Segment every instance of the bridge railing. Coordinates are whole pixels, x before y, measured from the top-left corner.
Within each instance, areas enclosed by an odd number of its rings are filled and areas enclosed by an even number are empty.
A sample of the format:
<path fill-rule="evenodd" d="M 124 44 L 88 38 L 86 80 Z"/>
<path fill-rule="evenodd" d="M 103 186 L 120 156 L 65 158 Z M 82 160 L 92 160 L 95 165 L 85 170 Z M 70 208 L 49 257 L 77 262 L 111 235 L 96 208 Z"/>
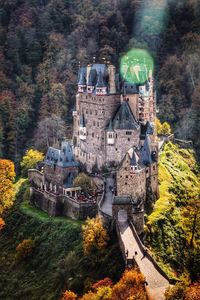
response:
<path fill-rule="evenodd" d="M 158 264 L 149 252 L 145 252 L 145 256 L 151 261 L 155 268 L 164 278 L 168 280 L 170 284 L 173 284 L 177 282 L 179 280 L 169 278 L 167 274 L 165 272 Z M 130 221 L 129 220 L 130 227 L 135 238 L 141 250 L 144 254 L 145 249 L 146 249 L 138 235 L 134 226 L 132 222 Z"/>

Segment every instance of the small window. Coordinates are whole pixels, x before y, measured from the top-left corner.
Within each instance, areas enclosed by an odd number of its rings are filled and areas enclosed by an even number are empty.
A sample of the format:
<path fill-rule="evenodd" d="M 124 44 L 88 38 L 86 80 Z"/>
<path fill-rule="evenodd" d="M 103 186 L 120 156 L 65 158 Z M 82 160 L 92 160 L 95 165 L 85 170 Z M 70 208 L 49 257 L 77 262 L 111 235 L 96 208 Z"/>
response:
<path fill-rule="evenodd" d="M 125 185 L 127 185 L 127 182 L 125 182 Z"/>
<path fill-rule="evenodd" d="M 130 141 L 130 138 L 128 138 L 128 141 Z"/>
<path fill-rule="evenodd" d="M 128 178 L 128 175 L 126 175 L 126 178 Z"/>

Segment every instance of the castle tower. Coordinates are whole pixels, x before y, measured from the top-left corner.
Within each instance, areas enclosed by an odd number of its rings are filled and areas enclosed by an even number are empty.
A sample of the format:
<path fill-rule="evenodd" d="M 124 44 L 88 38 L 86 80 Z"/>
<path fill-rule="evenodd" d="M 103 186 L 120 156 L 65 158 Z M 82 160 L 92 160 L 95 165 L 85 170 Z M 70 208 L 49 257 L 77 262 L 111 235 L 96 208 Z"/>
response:
<path fill-rule="evenodd" d="M 115 66 L 114 66 L 110 64 L 111 65 L 108 65 L 109 82 L 109 92 L 110 94 L 114 94 L 116 93 L 116 89 L 115 74 Z"/>

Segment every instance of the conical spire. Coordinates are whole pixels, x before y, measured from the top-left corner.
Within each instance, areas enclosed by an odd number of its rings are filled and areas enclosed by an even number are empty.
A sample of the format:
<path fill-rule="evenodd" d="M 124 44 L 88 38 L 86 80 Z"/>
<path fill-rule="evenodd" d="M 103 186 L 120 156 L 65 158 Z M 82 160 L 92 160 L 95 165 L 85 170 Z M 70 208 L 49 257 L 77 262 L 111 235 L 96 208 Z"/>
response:
<path fill-rule="evenodd" d="M 108 131 L 111 132 L 113 131 L 112 120 L 109 121 Z"/>
<path fill-rule="evenodd" d="M 133 152 L 130 165 L 133 166 L 137 166 L 138 158 L 134 150 Z"/>
<path fill-rule="evenodd" d="M 146 165 L 148 165 L 152 163 L 151 151 L 150 144 L 150 140 L 148 136 L 149 135 L 146 135 L 143 147 L 142 146 L 141 155 L 142 163 Z"/>

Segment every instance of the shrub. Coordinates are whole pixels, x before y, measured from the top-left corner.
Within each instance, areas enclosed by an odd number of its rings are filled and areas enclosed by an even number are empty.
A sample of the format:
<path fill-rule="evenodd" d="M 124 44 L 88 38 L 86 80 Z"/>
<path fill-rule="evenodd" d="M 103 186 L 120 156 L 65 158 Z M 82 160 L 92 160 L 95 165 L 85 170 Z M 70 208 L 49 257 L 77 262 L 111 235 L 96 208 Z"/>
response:
<path fill-rule="evenodd" d="M 16 250 L 16 255 L 17 259 L 25 259 L 31 255 L 34 247 L 35 246 L 35 242 L 33 240 L 29 239 L 26 239 L 24 240 L 20 243 L 17 245 Z"/>

